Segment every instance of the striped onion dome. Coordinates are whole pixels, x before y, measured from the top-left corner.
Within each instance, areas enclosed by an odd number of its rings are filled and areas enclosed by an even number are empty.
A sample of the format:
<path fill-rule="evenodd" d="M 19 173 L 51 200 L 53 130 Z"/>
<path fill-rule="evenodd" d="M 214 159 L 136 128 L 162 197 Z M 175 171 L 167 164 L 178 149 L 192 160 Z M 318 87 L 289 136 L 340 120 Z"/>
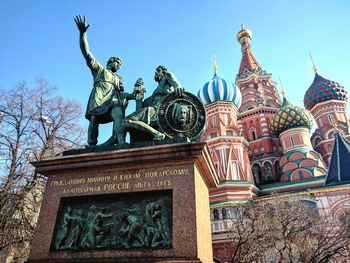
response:
<path fill-rule="evenodd" d="M 238 108 L 240 107 L 242 98 L 241 93 L 238 87 L 232 83 L 228 83 L 223 79 L 219 78 L 217 74 L 217 66 L 214 70 L 214 75 L 212 79 L 204 85 L 202 89 L 200 89 L 197 95 L 201 100 L 205 106 L 218 101 L 232 101 Z"/>
<path fill-rule="evenodd" d="M 346 101 L 348 100 L 348 96 L 347 92 L 342 85 L 334 81 L 326 79 L 321 76 L 316 72 L 315 77 L 313 82 L 305 94 L 304 99 L 304 104 L 305 108 L 309 110 L 317 104 L 321 102 L 332 100 L 339 100 Z"/>
<path fill-rule="evenodd" d="M 305 127 L 311 130 L 313 122 L 311 114 L 306 110 L 304 108 L 292 105 L 284 96 L 283 103 L 280 108 L 278 112 L 273 115 L 271 121 L 271 128 L 275 135 L 278 136 L 284 131 L 292 128 L 301 127 Z"/>

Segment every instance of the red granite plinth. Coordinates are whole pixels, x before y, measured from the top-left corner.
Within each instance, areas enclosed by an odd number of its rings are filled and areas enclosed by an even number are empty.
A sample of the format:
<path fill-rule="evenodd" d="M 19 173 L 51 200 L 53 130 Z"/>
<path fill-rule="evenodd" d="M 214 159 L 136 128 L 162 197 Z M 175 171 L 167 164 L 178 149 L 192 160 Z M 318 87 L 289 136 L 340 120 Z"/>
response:
<path fill-rule="evenodd" d="M 213 262 L 210 222 L 209 203 L 209 188 L 217 187 L 217 179 L 215 171 L 206 143 L 181 143 L 177 144 L 137 148 L 96 153 L 79 154 L 61 157 L 34 163 L 37 172 L 48 177 L 44 198 L 32 245 L 29 259 L 29 263 L 50 262 L 160 262 Z M 172 192 L 172 244 L 171 248 L 118 250 L 118 249 L 79 251 L 71 252 L 53 250 L 51 245 L 55 230 L 56 218 L 58 214 L 61 200 L 67 197 L 81 197 L 128 193 L 152 194 L 153 191 L 167 190 Z"/>

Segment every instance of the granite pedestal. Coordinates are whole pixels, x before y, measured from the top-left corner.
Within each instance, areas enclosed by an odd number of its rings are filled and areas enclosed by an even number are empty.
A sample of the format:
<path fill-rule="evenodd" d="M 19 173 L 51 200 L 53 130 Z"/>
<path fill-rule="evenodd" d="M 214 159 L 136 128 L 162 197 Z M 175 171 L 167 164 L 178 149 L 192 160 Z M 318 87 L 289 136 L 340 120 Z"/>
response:
<path fill-rule="evenodd" d="M 205 143 L 181 143 L 92 153 L 87 153 L 65 156 L 34 163 L 37 172 L 46 176 L 48 179 L 40 214 L 32 245 L 29 259 L 29 263 L 68 262 L 195 262 L 213 262 L 210 222 L 209 203 L 209 188 L 216 187 L 218 181 L 208 149 Z M 169 227 L 171 243 L 166 247 L 118 249 L 110 248 L 75 250 L 55 250 L 55 237 L 58 219 L 63 214 L 62 209 L 71 202 L 76 203 L 94 200 L 108 200 L 105 202 L 128 199 L 129 195 L 136 200 L 151 200 L 152 196 L 169 197 L 170 203 L 170 222 Z"/>

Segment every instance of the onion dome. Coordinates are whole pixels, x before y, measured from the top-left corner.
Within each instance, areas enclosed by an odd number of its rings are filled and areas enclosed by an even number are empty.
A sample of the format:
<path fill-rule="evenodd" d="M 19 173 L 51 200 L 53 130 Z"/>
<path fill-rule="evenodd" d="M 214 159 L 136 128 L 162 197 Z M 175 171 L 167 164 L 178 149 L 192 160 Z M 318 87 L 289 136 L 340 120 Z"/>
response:
<path fill-rule="evenodd" d="M 214 75 L 212 79 L 204 85 L 202 89 L 200 89 L 197 95 L 200 98 L 204 105 L 208 105 L 215 102 L 220 101 L 231 101 L 239 108 L 241 104 L 241 100 L 242 98 L 241 93 L 239 89 L 235 84 L 226 82 L 225 80 L 218 77 L 217 73 L 218 69 L 217 64 L 214 67 Z"/>
<path fill-rule="evenodd" d="M 271 122 L 271 128 L 275 135 L 278 136 L 284 131 L 292 128 L 301 127 L 305 127 L 311 130 L 312 126 L 312 117 L 310 113 L 306 110 L 304 108 L 292 105 L 284 96 L 283 103 L 280 108 L 278 112 L 272 117 Z"/>
<path fill-rule="evenodd" d="M 345 89 L 342 85 L 334 81 L 329 80 L 324 78 L 315 71 L 315 76 L 313 82 L 305 94 L 304 99 L 304 104 L 305 108 L 309 110 L 317 104 L 321 102 L 332 100 L 338 100 L 347 101 L 348 99 L 347 91 Z"/>
<path fill-rule="evenodd" d="M 245 28 L 243 24 L 241 25 L 241 29 L 237 34 L 237 39 L 238 41 L 243 37 L 245 36 L 250 38 L 251 40 L 252 36 L 252 32 L 249 29 Z"/>

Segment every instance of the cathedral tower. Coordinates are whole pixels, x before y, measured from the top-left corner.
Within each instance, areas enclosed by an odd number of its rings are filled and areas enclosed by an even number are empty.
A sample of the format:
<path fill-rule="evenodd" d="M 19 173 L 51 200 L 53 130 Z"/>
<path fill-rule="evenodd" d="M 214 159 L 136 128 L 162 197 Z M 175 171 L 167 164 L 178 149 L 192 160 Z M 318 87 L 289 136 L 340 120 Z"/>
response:
<path fill-rule="evenodd" d="M 317 128 L 311 138 L 313 147 L 321 154 L 327 165 L 329 165 L 333 147 L 334 125 L 336 125 L 345 138 L 349 139 L 349 121 L 346 109 L 348 97 L 347 92 L 341 84 L 327 79 L 318 74 L 317 70 L 314 66 L 315 76 L 313 82 L 307 91 L 304 97 L 304 107 L 309 110 L 314 117 L 317 124 Z"/>
<path fill-rule="evenodd" d="M 279 160 L 282 150 L 279 139 L 272 133 L 270 126 L 271 116 L 277 112 L 281 103 L 275 84 L 270 74 L 266 73 L 262 68 L 253 54 L 251 46 L 252 32 L 243 26 L 237 35 L 237 39 L 241 46 L 242 56 L 239 71 L 236 77 L 236 83 L 242 94 L 242 103 L 239 109 L 238 120 L 238 127 L 243 131 L 244 137 L 249 141 L 249 150 L 248 152 L 254 177 L 255 183 L 260 184 L 278 181 L 280 176 L 279 165 Z"/>
<path fill-rule="evenodd" d="M 204 85 L 202 89 L 198 92 L 198 96 L 205 105 L 207 118 L 206 123 L 206 129 L 202 137 L 208 144 L 220 181 L 218 188 L 210 192 L 210 199 L 211 203 L 224 202 L 231 200 L 243 199 L 252 196 L 252 187 L 255 188 L 248 156 L 248 143 L 242 135 L 237 123 L 237 118 L 238 108 L 241 103 L 241 94 L 237 86 L 224 80 L 218 76 L 218 67 L 214 65 L 214 77 Z"/>
<path fill-rule="evenodd" d="M 283 150 L 283 155 L 280 160 L 281 174 L 281 182 L 298 181 L 306 179 L 311 179 L 321 176 L 325 176 L 327 172 L 324 162 L 319 153 L 315 152 L 311 145 L 310 136 L 310 131 L 312 127 L 313 118 L 309 112 L 302 108 L 293 105 L 287 100 L 283 93 L 283 103 L 278 112 L 272 117 L 271 124 L 272 131 L 279 137 Z"/>

